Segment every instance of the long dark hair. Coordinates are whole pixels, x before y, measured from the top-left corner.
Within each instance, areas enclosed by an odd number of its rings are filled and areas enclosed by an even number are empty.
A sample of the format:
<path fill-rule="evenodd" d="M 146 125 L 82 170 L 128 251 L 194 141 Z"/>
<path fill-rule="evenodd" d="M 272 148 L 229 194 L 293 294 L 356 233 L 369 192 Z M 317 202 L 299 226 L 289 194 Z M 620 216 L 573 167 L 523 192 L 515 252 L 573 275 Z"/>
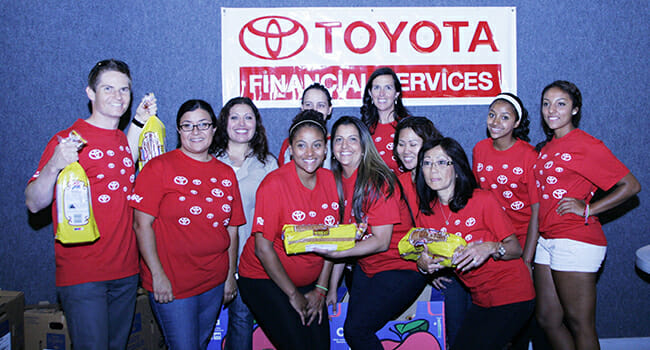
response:
<path fill-rule="evenodd" d="M 251 108 L 255 117 L 255 131 L 253 137 L 249 142 L 249 146 L 252 151 L 251 155 L 255 155 L 262 164 L 266 164 L 267 157 L 270 155 L 266 133 L 262 121 L 261 116 L 258 109 L 250 98 L 246 97 L 236 97 L 231 99 L 224 105 L 219 114 L 217 121 L 217 128 L 214 137 L 213 145 L 215 145 L 213 153 L 218 157 L 223 156 L 227 151 L 229 139 L 227 132 L 227 127 L 230 110 L 236 105 L 242 104 L 247 105 Z"/>
<path fill-rule="evenodd" d="M 516 118 L 515 122 L 520 121 L 519 125 L 515 128 L 513 130 L 512 134 L 513 138 L 521 140 L 526 142 L 530 142 L 529 133 L 529 124 L 530 126 L 529 114 L 519 97 L 511 93 L 507 92 L 504 92 L 498 95 L 506 95 L 510 97 L 515 100 L 522 112 L 520 116 L 517 111 L 517 107 L 513 105 L 512 101 L 502 97 L 497 96 L 494 101 L 489 105 L 490 110 L 494 104 L 498 101 L 502 101 L 508 103 L 512 108 L 515 113 Z M 490 137 L 489 129 L 488 131 L 486 127 L 486 132 L 488 137 Z"/>
<path fill-rule="evenodd" d="M 578 108 L 577 113 L 572 115 L 571 123 L 574 127 L 578 129 L 580 120 L 581 120 L 582 100 L 581 92 L 576 85 L 568 81 L 561 80 L 557 80 L 545 87 L 542 92 L 540 100 L 540 114 L 542 127 L 547 139 L 537 144 L 535 148 L 538 153 L 554 136 L 554 130 L 549 127 L 546 123 L 543 116 L 543 102 L 545 93 L 552 88 L 558 88 L 568 94 L 572 102 L 572 108 Z"/>
<path fill-rule="evenodd" d="M 196 99 L 192 99 L 183 103 L 180 107 L 177 113 L 176 121 L 177 137 L 177 148 L 181 148 L 180 131 L 180 122 L 183 115 L 188 112 L 197 110 L 201 109 L 205 111 L 209 114 L 213 128 L 216 128 L 217 119 L 213 110 L 210 104 L 204 100 Z M 215 140 L 214 137 L 208 150 L 209 153 L 214 153 Z"/>
<path fill-rule="evenodd" d="M 395 101 L 394 114 L 395 112 L 395 120 L 398 121 L 409 116 L 410 114 L 408 110 L 404 106 L 402 102 L 402 86 L 395 72 L 390 67 L 383 67 L 374 71 L 370 76 L 365 87 L 363 97 L 363 104 L 360 110 L 361 118 L 363 122 L 368 128 L 372 135 L 374 132 L 379 121 L 379 114 L 377 108 L 373 103 L 371 93 L 370 93 L 374 79 L 382 75 L 389 75 L 393 78 L 393 82 L 397 93 L 399 93 Z"/>
<path fill-rule="evenodd" d="M 425 117 L 414 116 L 400 120 L 395 128 L 393 154 L 398 164 L 402 170 L 407 170 L 398 155 L 397 150 L 397 146 L 399 143 L 400 137 L 399 135 L 402 130 L 410 128 L 419 137 L 424 141 L 428 139 L 436 139 L 444 137 L 434 125 L 432 121 Z"/>
<path fill-rule="evenodd" d="M 334 123 L 331 132 L 332 137 L 331 146 L 331 150 L 333 154 L 336 134 L 339 127 L 343 125 L 354 125 L 359 133 L 362 154 L 362 158 L 357 171 L 357 177 L 354 188 L 352 203 L 347 203 L 353 207 L 351 209 L 357 223 L 361 223 L 365 213 L 373 203 L 385 197 L 389 198 L 394 194 L 396 185 L 400 190 L 401 199 L 406 202 L 401 185 L 396 176 L 384 162 L 375 147 L 370 133 L 367 127 L 359 118 L 350 116 L 343 116 Z M 342 180 L 342 167 L 339 161 L 334 157 L 332 157 L 331 169 L 334 174 L 337 185 L 337 189 L 339 197 L 339 210 L 340 220 L 343 221 L 345 198 L 343 193 Z M 411 212 L 411 219 L 413 223 L 413 216 Z"/>
<path fill-rule="evenodd" d="M 465 152 L 461 145 L 455 140 L 448 137 L 440 139 L 433 139 L 425 141 L 418 155 L 418 164 L 416 176 L 416 186 L 419 202 L 419 208 L 422 213 L 426 215 L 433 215 L 433 206 L 436 200 L 439 200 L 437 192 L 427 185 L 421 170 L 424 154 L 439 145 L 447 155 L 451 158 L 456 176 L 454 181 L 454 192 L 449 204 L 450 211 L 457 212 L 465 207 L 478 185 Z"/>

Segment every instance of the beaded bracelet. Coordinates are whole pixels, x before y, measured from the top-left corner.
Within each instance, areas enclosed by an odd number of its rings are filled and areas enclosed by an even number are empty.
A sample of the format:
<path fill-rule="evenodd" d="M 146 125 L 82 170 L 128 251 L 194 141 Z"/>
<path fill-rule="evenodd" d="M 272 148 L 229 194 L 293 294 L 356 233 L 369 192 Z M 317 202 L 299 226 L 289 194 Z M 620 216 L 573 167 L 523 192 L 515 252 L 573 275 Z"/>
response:
<path fill-rule="evenodd" d="M 318 284 L 314 285 L 318 288 L 319 288 L 325 291 L 326 292 L 328 292 L 328 288 L 325 287 Z"/>

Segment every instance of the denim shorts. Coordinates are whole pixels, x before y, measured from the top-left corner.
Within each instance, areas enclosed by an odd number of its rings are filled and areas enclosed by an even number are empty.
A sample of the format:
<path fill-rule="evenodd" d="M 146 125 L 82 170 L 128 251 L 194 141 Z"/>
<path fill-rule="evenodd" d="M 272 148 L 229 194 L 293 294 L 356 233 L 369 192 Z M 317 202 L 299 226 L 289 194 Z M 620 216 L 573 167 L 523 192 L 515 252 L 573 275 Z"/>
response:
<path fill-rule="evenodd" d="M 607 248 L 606 246 L 600 246 L 574 240 L 561 238 L 559 239 L 546 239 L 540 236 L 536 247 L 535 264 L 550 265 L 551 269 L 556 271 L 577 272 L 597 272 L 599 269 L 605 257 Z"/>

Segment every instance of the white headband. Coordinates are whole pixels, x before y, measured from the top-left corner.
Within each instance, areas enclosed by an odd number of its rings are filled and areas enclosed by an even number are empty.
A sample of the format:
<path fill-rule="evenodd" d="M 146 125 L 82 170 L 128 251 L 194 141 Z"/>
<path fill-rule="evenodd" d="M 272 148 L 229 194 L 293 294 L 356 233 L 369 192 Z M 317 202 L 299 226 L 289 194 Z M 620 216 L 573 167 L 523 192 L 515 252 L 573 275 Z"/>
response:
<path fill-rule="evenodd" d="M 523 118 L 522 111 L 522 107 L 519 102 L 518 103 L 516 99 L 509 95 L 503 93 L 496 96 L 494 101 L 493 102 L 499 99 L 503 99 L 507 101 L 513 105 L 515 109 L 518 114 L 519 119 Z"/>

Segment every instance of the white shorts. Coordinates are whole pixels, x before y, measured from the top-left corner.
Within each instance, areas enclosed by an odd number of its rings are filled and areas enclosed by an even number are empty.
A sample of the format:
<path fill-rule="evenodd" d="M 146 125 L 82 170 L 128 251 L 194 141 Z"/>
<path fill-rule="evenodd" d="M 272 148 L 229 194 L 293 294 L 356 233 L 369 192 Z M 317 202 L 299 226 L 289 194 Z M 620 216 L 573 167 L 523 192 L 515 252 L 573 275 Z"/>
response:
<path fill-rule="evenodd" d="M 550 265 L 551 270 L 573 272 L 597 272 L 605 258 L 607 247 L 595 245 L 579 241 L 568 239 L 545 239 L 540 236 L 536 247 L 535 262 L 537 264 Z"/>

